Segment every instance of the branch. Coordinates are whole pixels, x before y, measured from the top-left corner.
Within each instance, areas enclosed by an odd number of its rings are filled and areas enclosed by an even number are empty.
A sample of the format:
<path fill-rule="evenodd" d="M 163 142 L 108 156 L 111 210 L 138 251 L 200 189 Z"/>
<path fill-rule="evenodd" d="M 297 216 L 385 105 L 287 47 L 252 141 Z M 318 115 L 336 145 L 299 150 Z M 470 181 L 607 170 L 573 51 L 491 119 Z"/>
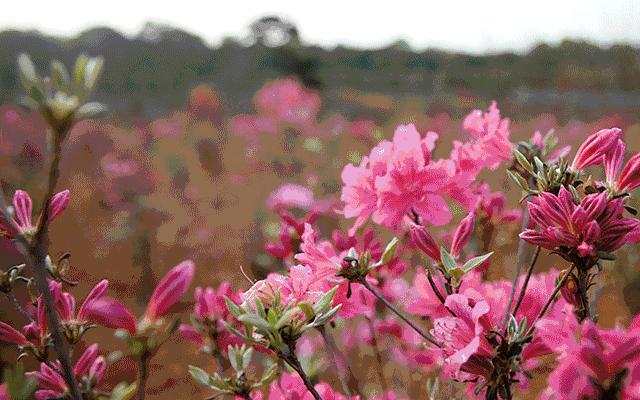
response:
<path fill-rule="evenodd" d="M 537 246 L 537 247 L 530 263 L 526 276 L 519 294 L 519 296 L 515 306 L 511 314 L 515 316 L 520 306 L 524 296 L 531 276 L 541 250 L 541 247 Z"/>
<path fill-rule="evenodd" d="M 513 303 L 517 286 L 517 284 L 522 267 L 525 261 L 526 242 L 520 238 L 519 242 L 517 254 L 516 269 L 514 279 L 513 277 L 512 287 L 507 305 L 502 321 L 501 326 L 503 330 L 505 326 L 510 314 L 511 307 Z M 522 231 L 528 227 L 530 216 L 527 208 L 525 205 L 523 216 Z"/>
<path fill-rule="evenodd" d="M 436 341 L 432 336 L 425 332 L 405 316 L 394 306 L 377 292 L 364 278 L 363 278 L 358 280 L 358 283 L 362 284 L 365 288 L 369 290 L 374 296 L 384 303 L 387 308 L 388 308 L 412 328 L 421 336 L 427 341 L 440 348 L 442 348 L 442 344 Z"/>

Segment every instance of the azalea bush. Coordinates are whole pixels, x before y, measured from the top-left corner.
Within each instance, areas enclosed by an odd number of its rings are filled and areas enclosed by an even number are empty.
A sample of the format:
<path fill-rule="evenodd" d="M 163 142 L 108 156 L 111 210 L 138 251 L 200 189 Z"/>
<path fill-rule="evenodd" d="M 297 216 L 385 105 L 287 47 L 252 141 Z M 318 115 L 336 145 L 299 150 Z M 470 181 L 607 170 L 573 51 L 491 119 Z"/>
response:
<path fill-rule="evenodd" d="M 201 398 L 278 399 L 401 399 L 413 396 L 398 380 L 419 381 L 420 398 L 530 398 L 534 392 L 544 399 L 640 399 L 640 316 L 612 328 L 599 325 L 600 290 L 621 248 L 640 242 L 640 225 L 631 195 L 640 184 L 640 154 L 629 155 L 622 131 L 614 126 L 591 133 L 574 152 L 553 133 L 536 132 L 526 141 L 514 141 L 510 124 L 493 101 L 486 111 L 473 110 L 464 118 L 460 140 L 443 141 L 437 131 L 418 129 L 415 124 L 398 125 L 391 140 L 384 140 L 373 121 L 319 120 L 320 96 L 288 78 L 266 85 L 256 96 L 256 113 L 235 116 L 228 128 L 246 140 L 246 151 L 259 169 L 260 138 L 283 134 L 283 149 L 292 152 L 296 142 L 321 155 L 323 132 L 350 132 L 372 148 L 365 157 L 347 156 L 342 164 L 339 201 L 316 199 L 309 188 L 291 182 L 272 192 L 266 204 L 281 218 L 272 238 L 261 246 L 279 270 L 258 278 L 235 266 L 246 282 L 194 288 L 190 311 L 179 310 L 178 301 L 187 300 L 196 271 L 195 262 L 186 259 L 171 268 L 144 300 L 144 308 L 131 308 L 110 291 L 108 279 L 88 283 L 93 288 L 84 294 L 70 277 L 69 255 L 50 255 L 50 225 L 65 217 L 65 210 L 74 200 L 73 191 L 58 188 L 61 163 L 72 127 L 105 111 L 102 105 L 88 101 L 104 64 L 101 58 L 79 57 L 72 69 L 53 61 L 49 77 L 41 77 L 27 56 L 20 56 L 18 66 L 25 91 L 24 105 L 39 113 L 47 130 L 44 196 L 35 200 L 25 191 L 17 188 L 10 199 L 0 192 L 0 233 L 14 245 L 23 262 L 2 268 L 0 290 L 16 318 L 0 322 L 0 340 L 14 348 L 16 361 L 4 374 L 0 399 L 142 399 L 153 396 L 148 389 L 152 360 L 171 340 L 189 340 L 194 351 L 173 355 Z M 155 162 L 144 165 L 130 149 L 127 156 L 107 154 L 98 161 L 108 177 L 95 188 L 110 193 L 109 207 L 123 206 L 118 191 L 127 191 L 127 178 L 142 175 L 128 184 L 159 180 L 147 177 Z M 508 205 L 507 194 L 491 187 L 482 177 L 505 171 L 521 200 Z M 192 101 L 197 112 L 219 125 L 219 114 L 206 109 L 219 101 L 200 88 Z M 506 235 L 519 242 L 515 258 L 505 252 L 497 238 Z M 167 190 L 174 194 L 181 187 L 184 199 L 199 199 L 198 188 L 173 184 Z M 495 258 L 504 258 L 511 279 L 494 279 Z M 182 118 L 156 122 L 155 128 L 168 137 Z M 320 217 L 341 220 L 346 229 L 325 230 Z M 92 330 L 112 331 L 114 339 L 95 344 Z M 541 257 L 552 259 L 556 267 L 542 272 L 538 264 Z M 153 186 L 136 185 L 133 196 L 141 196 Z M 296 165 L 284 162 L 276 168 L 285 175 Z M 136 144 L 149 149 L 153 137 Z M 132 209 L 131 225 L 142 222 Z M 366 359 L 366 377 L 357 370 Z M 120 367 L 122 380 L 112 378 Z M 235 176 L 241 184 L 249 177 Z"/>

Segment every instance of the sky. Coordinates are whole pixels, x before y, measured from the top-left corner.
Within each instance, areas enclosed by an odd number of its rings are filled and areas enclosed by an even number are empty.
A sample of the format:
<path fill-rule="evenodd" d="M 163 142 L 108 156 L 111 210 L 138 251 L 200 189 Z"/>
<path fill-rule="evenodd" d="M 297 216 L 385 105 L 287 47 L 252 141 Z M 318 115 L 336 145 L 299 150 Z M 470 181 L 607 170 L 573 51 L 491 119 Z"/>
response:
<path fill-rule="evenodd" d="M 225 37 L 243 38 L 251 21 L 266 15 L 276 15 L 286 18 L 296 25 L 304 42 L 330 48 L 339 44 L 357 48 L 378 48 L 403 38 L 415 49 L 435 48 L 476 53 L 509 51 L 524 52 L 541 42 L 556 44 L 566 38 L 587 40 L 604 45 L 622 42 L 640 47 L 640 0 L 490 0 L 388 1 L 334 0 L 312 1 L 290 0 L 241 0 L 231 1 L 209 0 L 152 1 L 142 0 L 116 0 L 93 2 L 87 0 L 29 1 L 9 0 L 0 13 L 0 29 L 39 30 L 47 34 L 70 36 L 90 27 L 109 26 L 128 35 L 136 35 L 147 21 L 172 25 L 202 37 L 208 44 L 216 45 Z"/>

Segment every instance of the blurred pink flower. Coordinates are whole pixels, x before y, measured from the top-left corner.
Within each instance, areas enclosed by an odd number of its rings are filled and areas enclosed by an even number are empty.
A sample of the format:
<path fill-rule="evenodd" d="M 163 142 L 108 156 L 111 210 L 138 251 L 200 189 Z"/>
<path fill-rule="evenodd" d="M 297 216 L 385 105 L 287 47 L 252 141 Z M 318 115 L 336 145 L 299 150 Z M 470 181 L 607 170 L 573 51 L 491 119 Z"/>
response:
<path fill-rule="evenodd" d="M 170 307 L 174 305 L 187 290 L 189 288 L 195 272 L 195 266 L 192 260 L 186 260 L 175 266 L 163 277 L 154 290 L 148 303 L 144 316 L 147 321 L 154 321 L 160 318 L 166 314 Z"/>
<path fill-rule="evenodd" d="M 267 207 L 271 209 L 278 209 L 299 208 L 305 210 L 312 210 L 314 203 L 314 196 L 312 191 L 306 187 L 297 184 L 285 183 L 272 192 L 269 196 L 266 203 Z"/>

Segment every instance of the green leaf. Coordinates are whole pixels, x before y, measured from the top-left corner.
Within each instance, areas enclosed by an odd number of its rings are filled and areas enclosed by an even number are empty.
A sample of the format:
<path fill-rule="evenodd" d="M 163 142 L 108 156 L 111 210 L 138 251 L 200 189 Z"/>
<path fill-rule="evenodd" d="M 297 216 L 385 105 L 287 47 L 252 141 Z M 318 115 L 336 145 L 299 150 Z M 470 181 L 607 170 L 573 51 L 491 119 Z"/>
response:
<path fill-rule="evenodd" d="M 399 242 L 397 238 L 395 236 L 387 245 L 382 255 L 381 260 L 380 260 L 382 264 L 386 264 L 391 261 L 394 256 L 396 250 Z"/>
<path fill-rule="evenodd" d="M 527 159 L 521 152 L 516 149 L 513 149 L 513 153 L 518 163 L 528 172 L 532 175 L 534 174 L 533 168 L 529 161 Z"/>
<path fill-rule="evenodd" d="M 263 374 L 263 375 L 259 383 L 258 387 L 261 386 L 269 384 L 276 376 L 277 374 L 277 363 L 272 363 Z"/>
<path fill-rule="evenodd" d="M 255 314 L 248 313 L 246 314 L 242 314 L 237 318 L 242 322 L 248 324 L 267 331 L 270 329 L 269 323 L 263 318 Z"/>
<path fill-rule="evenodd" d="M 244 351 L 242 358 L 242 370 L 246 370 L 248 367 L 251 361 L 253 353 L 253 348 L 250 347 Z"/>
<path fill-rule="evenodd" d="M 457 268 L 457 263 L 455 260 L 448 252 L 444 247 L 441 247 L 440 250 L 441 260 L 447 272 L 454 269 Z"/>
<path fill-rule="evenodd" d="M 125 382 L 121 382 L 112 389 L 111 393 L 110 400 L 130 400 L 134 398 L 136 394 L 137 384 L 135 383 L 128 384 Z"/>
<path fill-rule="evenodd" d="M 523 190 L 530 193 L 530 189 L 528 184 L 524 178 L 519 174 L 517 172 L 513 172 L 509 170 L 506 171 L 510 178 Z"/>
<path fill-rule="evenodd" d="M 334 297 L 337 290 L 337 286 L 335 286 L 321 297 L 318 301 L 314 304 L 313 309 L 316 314 L 326 312 L 331 305 Z"/>
<path fill-rule="evenodd" d="M 240 310 L 242 309 L 226 296 L 224 296 L 224 300 L 226 304 L 227 308 L 232 315 L 237 318 L 244 313 Z"/>
<path fill-rule="evenodd" d="M 462 268 L 465 273 L 470 271 L 480 265 L 486 260 L 494 253 L 492 252 L 491 252 L 484 255 L 472 258 L 465 263 Z"/>
<path fill-rule="evenodd" d="M 29 92 L 31 88 L 35 86 L 39 86 L 40 78 L 37 73 L 34 65 L 30 58 L 27 54 L 23 53 L 19 55 L 17 60 L 19 77 L 25 90 Z"/>
<path fill-rule="evenodd" d="M 310 303 L 306 302 L 301 302 L 297 304 L 301 311 L 305 314 L 306 319 L 309 320 L 313 319 L 315 315 L 313 308 Z"/>
<path fill-rule="evenodd" d="M 65 66 L 61 62 L 57 60 L 53 60 L 51 63 L 51 77 L 53 84 L 56 89 L 61 91 L 67 89 L 70 81 L 70 77 L 68 72 Z"/>
<path fill-rule="evenodd" d="M 206 371 L 201 368 L 191 365 L 188 366 L 188 371 L 191 376 L 194 380 L 202 385 L 206 386 L 210 386 L 210 376 Z"/>
<path fill-rule="evenodd" d="M 104 64 L 104 59 L 101 57 L 91 57 L 87 62 L 84 71 L 84 86 L 88 94 L 93 90 L 100 75 Z"/>

